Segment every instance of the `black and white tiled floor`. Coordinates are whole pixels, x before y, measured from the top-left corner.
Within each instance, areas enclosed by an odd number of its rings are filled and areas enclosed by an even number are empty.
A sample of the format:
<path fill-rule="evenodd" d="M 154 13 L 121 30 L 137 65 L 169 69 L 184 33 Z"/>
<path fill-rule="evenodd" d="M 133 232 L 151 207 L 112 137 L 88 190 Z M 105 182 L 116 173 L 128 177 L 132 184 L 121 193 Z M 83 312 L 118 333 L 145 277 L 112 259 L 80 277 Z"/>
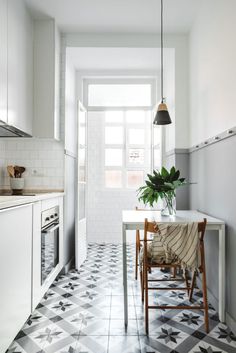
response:
<path fill-rule="evenodd" d="M 236 352 L 236 337 L 231 330 L 219 322 L 217 312 L 210 306 L 210 334 L 205 334 L 203 313 L 199 311 L 180 310 L 150 311 L 150 333 L 148 338 L 145 334 L 144 327 L 144 312 L 140 297 L 140 286 L 134 279 L 134 248 L 130 245 L 128 250 L 129 280 L 129 321 L 128 332 L 124 330 L 123 314 L 122 261 L 122 249 L 121 245 L 90 244 L 88 248 L 88 258 L 79 271 L 71 271 L 67 276 L 59 276 L 44 297 L 34 312 L 25 324 L 6 353 L 144 353 L 215 353 Z M 180 303 L 188 299 L 180 287 L 180 291 L 160 292 L 152 291 L 151 301 L 161 303 Z M 201 294 L 198 290 L 194 299 L 201 301 Z"/>

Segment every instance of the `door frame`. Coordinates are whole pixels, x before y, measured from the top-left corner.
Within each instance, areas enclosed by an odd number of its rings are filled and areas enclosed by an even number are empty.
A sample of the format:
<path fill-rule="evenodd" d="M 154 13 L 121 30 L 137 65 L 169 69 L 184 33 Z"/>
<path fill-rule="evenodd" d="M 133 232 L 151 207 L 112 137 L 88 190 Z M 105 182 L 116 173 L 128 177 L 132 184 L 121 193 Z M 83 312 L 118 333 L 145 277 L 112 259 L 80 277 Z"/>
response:
<path fill-rule="evenodd" d="M 85 178 L 85 206 L 87 203 L 87 174 L 88 160 L 87 156 L 88 152 L 87 146 L 88 132 L 88 124 L 87 119 L 88 117 L 87 110 L 79 99 L 77 102 L 77 108 L 76 131 L 76 158 L 75 181 L 75 266 L 77 270 L 86 258 L 87 252 L 87 235 L 86 238 L 86 248 L 83 256 L 80 260 L 79 255 L 79 222 L 80 222 L 85 229 L 85 234 L 87 231 L 87 227 L 86 222 L 87 224 L 86 214 L 86 205 L 85 207 L 85 218 L 79 220 L 79 126 L 80 112 L 86 113 L 86 131 L 85 144 L 86 148 L 85 157 L 85 171 L 86 169 Z"/>

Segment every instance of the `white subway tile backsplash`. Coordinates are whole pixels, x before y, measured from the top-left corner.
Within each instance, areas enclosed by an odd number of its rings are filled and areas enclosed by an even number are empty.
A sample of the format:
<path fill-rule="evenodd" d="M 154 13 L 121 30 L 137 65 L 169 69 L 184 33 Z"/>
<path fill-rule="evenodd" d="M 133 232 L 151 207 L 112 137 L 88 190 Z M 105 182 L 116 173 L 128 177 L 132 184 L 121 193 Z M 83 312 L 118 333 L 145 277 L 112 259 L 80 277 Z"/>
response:
<path fill-rule="evenodd" d="M 0 188 L 7 189 L 9 188 L 9 177 L 6 169 L 7 165 L 21 165 L 26 168 L 26 172 L 24 173 L 25 183 L 25 188 L 30 189 L 64 189 L 64 147 L 62 142 L 54 141 L 46 139 L 32 139 L 5 139 L 0 142 Z"/>

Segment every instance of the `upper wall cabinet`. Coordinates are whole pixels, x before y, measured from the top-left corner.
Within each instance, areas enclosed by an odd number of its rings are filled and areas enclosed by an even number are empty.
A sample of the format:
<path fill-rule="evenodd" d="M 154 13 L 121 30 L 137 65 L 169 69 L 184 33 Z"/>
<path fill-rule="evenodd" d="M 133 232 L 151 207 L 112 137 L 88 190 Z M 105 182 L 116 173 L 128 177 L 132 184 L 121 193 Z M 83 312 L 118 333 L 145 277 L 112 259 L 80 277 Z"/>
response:
<path fill-rule="evenodd" d="M 34 23 L 34 98 L 34 136 L 38 137 L 60 139 L 60 123 L 59 114 L 60 104 L 59 100 L 60 90 L 60 36 L 54 21 L 55 20 L 36 20 Z"/>
<path fill-rule="evenodd" d="M 7 123 L 7 0 L 0 0 L 0 121 Z"/>
<path fill-rule="evenodd" d="M 33 23 L 30 15 L 23 0 L 8 0 L 8 63 L 8 119 L 7 123 L 16 127 L 26 133 L 32 135 L 33 99 Z"/>

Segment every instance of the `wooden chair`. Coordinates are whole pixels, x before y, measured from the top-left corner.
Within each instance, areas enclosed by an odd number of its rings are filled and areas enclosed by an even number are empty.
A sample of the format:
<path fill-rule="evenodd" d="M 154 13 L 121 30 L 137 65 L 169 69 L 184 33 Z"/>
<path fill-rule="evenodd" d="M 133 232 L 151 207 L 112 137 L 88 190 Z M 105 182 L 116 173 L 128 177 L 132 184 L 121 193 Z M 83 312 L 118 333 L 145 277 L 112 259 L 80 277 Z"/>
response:
<path fill-rule="evenodd" d="M 136 281 L 138 277 L 139 257 L 139 256 L 141 248 L 143 241 L 140 236 L 140 230 L 137 229 L 136 232 L 136 240 L 135 257 L 135 277 Z M 141 209 L 137 207 L 135 207 L 135 210 L 138 211 L 148 211 L 148 209 Z M 173 277 L 176 277 L 176 267 L 174 267 L 173 270 Z M 147 240 L 150 241 L 151 241 L 151 239 Z"/>
<path fill-rule="evenodd" d="M 181 265 L 178 263 L 164 264 L 160 264 L 151 262 L 147 255 L 147 239 L 148 233 L 156 233 L 156 223 L 150 222 L 145 218 L 144 231 L 144 243 L 143 262 L 140 273 L 142 284 L 142 292 L 144 292 L 145 302 L 145 324 L 147 336 L 149 331 L 149 309 L 180 309 L 182 310 L 187 309 L 191 310 L 196 309 L 196 310 L 203 309 L 204 311 L 206 333 L 210 332 L 209 331 L 208 306 L 207 296 L 206 275 L 205 261 L 204 244 L 204 237 L 206 225 L 206 219 L 198 224 L 199 237 L 200 241 L 200 263 L 199 272 L 202 273 L 203 305 L 192 305 L 194 306 L 186 305 L 177 306 L 175 305 L 158 305 L 160 306 L 149 305 L 148 291 L 151 290 L 167 290 L 171 291 L 180 289 L 179 287 L 174 288 L 166 287 L 160 287 L 156 288 L 148 286 L 149 282 L 163 282 L 172 280 L 177 281 L 175 280 L 181 281 L 184 279 L 178 279 L 174 278 L 170 279 L 149 279 L 148 276 L 150 268 L 168 268 L 172 267 L 176 268 Z M 196 276 L 196 272 L 195 270 L 192 276 L 192 283 L 189 285 L 186 270 L 184 274 L 186 286 L 180 290 L 186 290 L 189 296 L 189 299 L 191 302 L 193 293 Z"/>

